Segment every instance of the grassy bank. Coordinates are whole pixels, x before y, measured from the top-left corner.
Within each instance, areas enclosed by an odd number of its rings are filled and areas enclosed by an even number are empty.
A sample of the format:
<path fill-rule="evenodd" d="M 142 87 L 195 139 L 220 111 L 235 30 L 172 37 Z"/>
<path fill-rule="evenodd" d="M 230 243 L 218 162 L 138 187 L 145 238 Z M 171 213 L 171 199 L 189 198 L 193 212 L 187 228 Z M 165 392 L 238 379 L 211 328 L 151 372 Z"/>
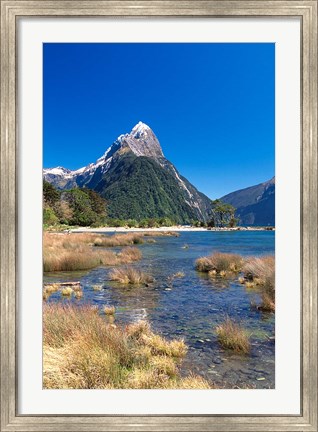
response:
<path fill-rule="evenodd" d="M 182 358 L 186 355 L 187 347 L 182 340 L 175 340 L 169 341 L 154 333 L 146 322 L 141 321 L 122 328 L 107 324 L 99 314 L 96 308 L 87 306 L 79 308 L 55 304 L 43 305 L 43 378 L 44 388 L 103 389 L 205 389 L 212 388 L 205 380 L 198 376 L 181 377 L 179 369 Z"/>
<path fill-rule="evenodd" d="M 95 247 L 95 243 L 99 238 L 105 236 L 98 236 L 90 234 L 62 234 L 44 233 L 43 238 L 43 264 L 45 272 L 86 270 L 91 269 L 101 265 L 108 266 L 113 266 L 121 264 L 129 264 L 142 258 L 142 253 L 137 247 L 131 246 L 123 248 L 120 252 L 116 253 L 110 250 L 106 250 L 102 248 Z M 122 239 L 123 236 L 118 236 L 121 238 L 115 240 L 120 246 L 131 245 L 138 243 L 136 239 L 129 234 L 128 238 Z"/>
<path fill-rule="evenodd" d="M 123 234 L 103 235 L 91 233 L 58 233 L 44 232 L 43 237 L 43 248 L 44 272 L 87 270 L 101 265 L 108 266 L 113 266 L 121 264 L 128 264 L 141 259 L 142 255 L 141 251 L 134 246 L 145 242 L 144 237 L 152 236 L 172 236 L 179 235 L 172 232 L 140 233 L 129 233 Z M 118 253 L 107 250 L 104 248 L 120 247 L 124 247 L 129 245 Z"/>

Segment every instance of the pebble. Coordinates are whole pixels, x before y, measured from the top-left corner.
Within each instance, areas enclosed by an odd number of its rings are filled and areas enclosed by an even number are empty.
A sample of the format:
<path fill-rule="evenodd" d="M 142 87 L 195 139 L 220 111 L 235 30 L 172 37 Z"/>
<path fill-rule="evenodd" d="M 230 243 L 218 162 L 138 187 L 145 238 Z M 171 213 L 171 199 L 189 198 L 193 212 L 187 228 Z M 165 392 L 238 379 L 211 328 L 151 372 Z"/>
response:
<path fill-rule="evenodd" d="M 214 360 L 213 358 L 213 362 L 216 364 L 221 364 L 222 362 L 223 361 L 219 358 L 215 358 Z"/>
<path fill-rule="evenodd" d="M 212 369 L 208 369 L 207 373 L 210 374 L 218 375 L 218 372 Z"/>

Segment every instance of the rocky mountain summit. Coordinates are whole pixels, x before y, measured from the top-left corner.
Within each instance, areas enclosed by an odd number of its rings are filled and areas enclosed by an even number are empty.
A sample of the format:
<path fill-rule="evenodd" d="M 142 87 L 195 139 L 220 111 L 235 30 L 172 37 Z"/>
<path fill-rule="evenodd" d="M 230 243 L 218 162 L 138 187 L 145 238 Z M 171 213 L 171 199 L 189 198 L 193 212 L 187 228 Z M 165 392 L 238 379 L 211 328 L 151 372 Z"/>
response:
<path fill-rule="evenodd" d="M 108 216 L 125 219 L 130 218 L 138 219 L 148 217 L 170 217 L 181 223 L 187 223 L 193 219 L 205 221 L 211 216 L 211 203 L 208 197 L 198 191 L 188 180 L 181 176 L 173 164 L 166 159 L 158 139 L 150 127 L 140 121 L 130 132 L 119 136 L 100 158 L 96 162 L 74 171 L 59 167 L 43 170 L 44 179 L 59 189 L 69 189 L 79 187 L 85 187 L 95 190 L 108 201 Z"/>
<path fill-rule="evenodd" d="M 273 178 L 263 183 L 233 192 L 221 198 L 222 201 L 232 205 L 236 208 L 236 216 L 239 220 L 239 224 L 244 225 L 271 226 L 275 226 L 275 176 Z"/>

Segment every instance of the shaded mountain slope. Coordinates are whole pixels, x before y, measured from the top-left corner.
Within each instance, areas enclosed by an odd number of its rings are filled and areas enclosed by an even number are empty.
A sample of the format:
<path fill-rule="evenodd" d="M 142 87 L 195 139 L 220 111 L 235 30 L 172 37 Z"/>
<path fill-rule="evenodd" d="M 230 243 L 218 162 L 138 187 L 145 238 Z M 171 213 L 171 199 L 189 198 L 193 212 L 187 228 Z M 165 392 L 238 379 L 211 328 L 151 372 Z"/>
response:
<path fill-rule="evenodd" d="M 180 175 L 174 165 L 165 158 L 158 140 L 153 131 L 145 123 L 139 122 L 129 134 L 120 135 L 117 139 L 96 162 L 74 171 L 60 167 L 43 170 L 44 179 L 60 189 L 67 189 L 77 187 L 86 187 L 96 191 L 107 199 L 109 216 L 123 219 L 130 218 L 134 219 L 163 217 L 167 216 L 180 223 L 189 223 L 192 219 L 206 221 L 211 215 L 211 203 L 209 198 L 200 192 L 186 179 Z"/>
<path fill-rule="evenodd" d="M 239 220 L 240 225 L 275 226 L 275 176 L 272 179 L 266 182 L 253 186 L 233 192 L 221 198 L 222 201 L 232 205 L 236 208 L 236 216 Z"/>

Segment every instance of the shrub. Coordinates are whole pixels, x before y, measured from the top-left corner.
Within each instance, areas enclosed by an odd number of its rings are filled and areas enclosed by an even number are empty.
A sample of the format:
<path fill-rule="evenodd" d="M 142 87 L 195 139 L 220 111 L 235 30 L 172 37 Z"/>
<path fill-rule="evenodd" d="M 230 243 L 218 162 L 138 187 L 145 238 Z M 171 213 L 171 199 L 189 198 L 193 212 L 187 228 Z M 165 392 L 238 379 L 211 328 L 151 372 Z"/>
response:
<path fill-rule="evenodd" d="M 216 327 L 216 331 L 220 344 L 225 348 L 230 349 L 238 353 L 243 354 L 247 354 L 250 350 L 250 346 L 249 337 L 245 329 L 234 321 L 228 317 L 227 317 L 225 321 L 221 324 Z"/>

